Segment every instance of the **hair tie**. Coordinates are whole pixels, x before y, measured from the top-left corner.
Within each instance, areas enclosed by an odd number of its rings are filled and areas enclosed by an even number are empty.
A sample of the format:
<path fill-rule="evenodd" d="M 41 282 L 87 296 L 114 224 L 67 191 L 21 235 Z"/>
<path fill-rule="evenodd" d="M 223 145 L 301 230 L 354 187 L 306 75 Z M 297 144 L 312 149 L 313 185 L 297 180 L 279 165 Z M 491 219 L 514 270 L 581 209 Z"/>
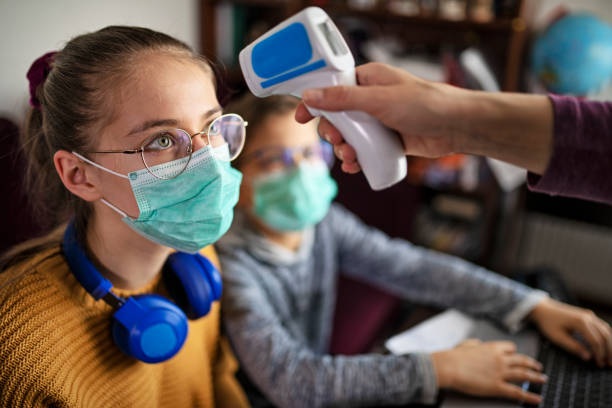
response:
<path fill-rule="evenodd" d="M 34 61 L 27 73 L 27 78 L 29 82 L 30 99 L 29 102 L 31 106 L 39 110 L 41 109 L 41 105 L 37 95 L 37 89 L 45 80 L 51 70 L 51 63 L 57 52 L 53 51 L 45 54 Z"/>

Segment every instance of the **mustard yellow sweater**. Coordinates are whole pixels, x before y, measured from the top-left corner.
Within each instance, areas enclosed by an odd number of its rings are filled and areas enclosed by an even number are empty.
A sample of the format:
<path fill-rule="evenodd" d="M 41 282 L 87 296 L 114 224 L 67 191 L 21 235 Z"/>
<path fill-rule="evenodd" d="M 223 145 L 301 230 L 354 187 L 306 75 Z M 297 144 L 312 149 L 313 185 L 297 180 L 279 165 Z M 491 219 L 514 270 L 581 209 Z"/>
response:
<path fill-rule="evenodd" d="M 225 340 L 220 337 L 219 305 L 216 301 L 210 313 L 197 321 L 190 321 L 188 338 L 180 352 L 170 360 L 157 364 L 146 364 L 126 356 L 113 343 L 110 326 L 112 309 L 102 301 L 95 301 L 74 279 L 60 250 L 56 247 L 41 253 L 29 260 L 0 273 L 0 407 L 215 407 L 247 407 L 247 402 L 233 375 L 237 366 Z M 138 291 L 114 291 L 117 295 L 125 296 L 155 292 L 165 294 L 159 278 Z M 214 250 L 210 246 L 202 252 L 218 265 Z"/>

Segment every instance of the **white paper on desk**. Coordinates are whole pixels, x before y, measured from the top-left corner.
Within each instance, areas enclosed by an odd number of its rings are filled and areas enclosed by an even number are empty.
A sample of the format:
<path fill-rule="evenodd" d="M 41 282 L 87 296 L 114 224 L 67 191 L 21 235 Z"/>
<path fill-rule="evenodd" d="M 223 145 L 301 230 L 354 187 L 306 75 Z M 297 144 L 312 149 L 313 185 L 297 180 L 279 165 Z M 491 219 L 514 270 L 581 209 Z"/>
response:
<path fill-rule="evenodd" d="M 467 339 L 474 328 L 476 321 L 470 317 L 455 309 L 450 309 L 421 323 L 403 332 L 388 339 L 385 343 L 385 347 L 394 354 L 404 354 L 414 352 L 427 352 L 429 353 L 452 348 L 464 340 Z"/>

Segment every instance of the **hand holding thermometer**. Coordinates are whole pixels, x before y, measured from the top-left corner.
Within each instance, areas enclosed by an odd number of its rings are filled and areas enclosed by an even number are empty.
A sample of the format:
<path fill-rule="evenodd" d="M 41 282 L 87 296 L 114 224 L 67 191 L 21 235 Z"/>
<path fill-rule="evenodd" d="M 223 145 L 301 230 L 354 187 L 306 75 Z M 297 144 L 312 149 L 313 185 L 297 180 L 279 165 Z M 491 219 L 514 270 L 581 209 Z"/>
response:
<path fill-rule="evenodd" d="M 355 63 L 347 45 L 334 24 L 326 13 L 318 7 L 309 7 L 274 27 L 240 52 L 239 58 L 242 71 L 248 86 L 252 93 L 258 97 L 264 97 L 276 94 L 288 94 L 300 97 L 305 89 L 344 85 L 356 85 Z M 343 111 L 337 112 L 321 111 L 309 108 L 310 113 L 314 116 L 323 116 L 333 124 L 342 134 L 347 142 L 354 147 L 358 161 L 372 189 L 379 190 L 389 187 L 403 179 L 407 171 L 406 159 L 403 147 L 397 134 L 366 113 L 358 111 Z"/>

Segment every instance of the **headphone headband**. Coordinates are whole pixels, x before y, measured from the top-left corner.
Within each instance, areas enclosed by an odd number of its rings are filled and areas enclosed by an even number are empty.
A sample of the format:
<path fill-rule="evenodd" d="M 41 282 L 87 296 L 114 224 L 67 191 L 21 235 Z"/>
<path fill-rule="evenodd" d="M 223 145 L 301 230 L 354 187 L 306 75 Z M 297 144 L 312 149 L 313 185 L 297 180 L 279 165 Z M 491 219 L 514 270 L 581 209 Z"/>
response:
<path fill-rule="evenodd" d="M 74 220 L 71 220 L 68 225 L 64 234 L 62 244 L 62 248 L 69 266 L 73 274 L 82 287 L 97 300 L 102 298 L 109 293 L 113 283 L 103 277 L 95 267 L 91 263 L 82 247 L 78 241 L 74 224 Z"/>

